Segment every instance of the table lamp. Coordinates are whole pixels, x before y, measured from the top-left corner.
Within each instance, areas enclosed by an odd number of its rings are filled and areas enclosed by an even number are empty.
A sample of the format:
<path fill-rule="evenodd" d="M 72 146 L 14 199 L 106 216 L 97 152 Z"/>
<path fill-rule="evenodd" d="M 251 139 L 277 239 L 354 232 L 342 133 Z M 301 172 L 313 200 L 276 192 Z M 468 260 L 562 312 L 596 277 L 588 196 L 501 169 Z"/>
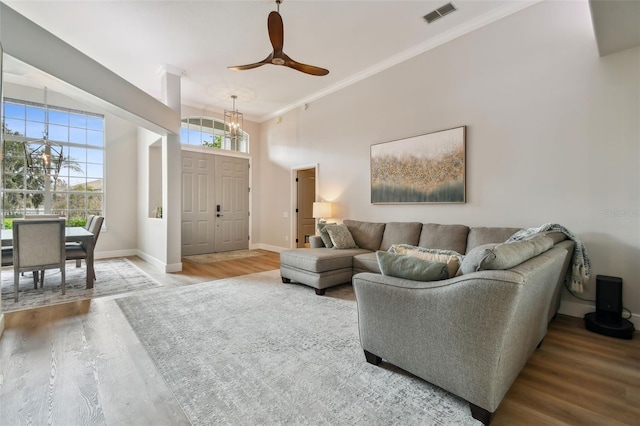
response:
<path fill-rule="evenodd" d="M 318 219 L 318 223 L 326 223 L 326 218 L 330 218 L 332 215 L 332 204 L 329 202 L 313 202 L 313 211 L 312 213 L 313 217 Z"/>

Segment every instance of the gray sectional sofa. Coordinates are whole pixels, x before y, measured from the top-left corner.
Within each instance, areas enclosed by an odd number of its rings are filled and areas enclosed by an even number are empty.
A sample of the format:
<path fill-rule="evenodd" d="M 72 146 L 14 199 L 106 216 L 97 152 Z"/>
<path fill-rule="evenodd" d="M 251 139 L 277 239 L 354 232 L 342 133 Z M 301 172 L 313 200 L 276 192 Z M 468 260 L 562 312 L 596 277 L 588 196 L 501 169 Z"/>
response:
<path fill-rule="evenodd" d="M 375 253 L 378 249 L 385 251 L 395 244 L 406 244 L 435 249 L 451 250 L 463 254 L 480 245 L 503 242 L 521 228 L 503 228 L 469 227 L 462 225 L 445 225 L 429 223 L 409 222 L 376 223 L 352 220 L 344 220 L 358 248 L 338 250 L 326 247 L 319 236 L 310 237 L 311 248 L 286 250 L 280 253 L 282 282 L 294 281 L 313 287 L 319 295 L 324 294 L 326 288 L 350 282 L 354 274 L 361 272 L 380 273 Z"/>
<path fill-rule="evenodd" d="M 546 237 L 548 245 L 534 253 L 530 243 L 523 261 L 512 267 L 513 259 L 502 262 L 500 248 L 515 249 L 516 245 L 502 244 L 520 228 L 489 228 L 404 222 L 376 223 L 344 220 L 358 248 L 342 250 L 326 248 L 318 237 L 312 239 L 313 248 L 288 250 L 281 253 L 281 275 L 284 283 L 294 281 L 316 288 L 316 294 L 324 294 L 325 288 L 352 281 L 357 301 L 361 345 L 367 361 L 375 366 L 384 360 L 401 368 L 468 401 L 473 417 L 487 424 L 514 380 L 545 335 L 548 323 L 558 310 L 562 286 L 572 257 L 574 242 L 561 233 L 550 233 Z M 375 252 L 388 249 L 395 244 L 407 244 L 432 249 L 451 250 L 465 255 L 461 269 L 467 272 L 441 281 L 421 282 L 381 274 Z"/>

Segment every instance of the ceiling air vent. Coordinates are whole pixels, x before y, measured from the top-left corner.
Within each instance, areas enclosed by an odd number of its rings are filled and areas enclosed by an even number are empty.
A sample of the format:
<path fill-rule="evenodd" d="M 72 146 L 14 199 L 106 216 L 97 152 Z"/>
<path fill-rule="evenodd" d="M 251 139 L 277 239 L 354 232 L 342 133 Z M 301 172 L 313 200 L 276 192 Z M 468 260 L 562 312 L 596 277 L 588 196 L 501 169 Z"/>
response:
<path fill-rule="evenodd" d="M 453 3 L 448 3 L 443 6 L 429 13 L 423 17 L 427 22 L 427 23 L 431 23 L 452 12 L 458 9 L 456 7 Z"/>

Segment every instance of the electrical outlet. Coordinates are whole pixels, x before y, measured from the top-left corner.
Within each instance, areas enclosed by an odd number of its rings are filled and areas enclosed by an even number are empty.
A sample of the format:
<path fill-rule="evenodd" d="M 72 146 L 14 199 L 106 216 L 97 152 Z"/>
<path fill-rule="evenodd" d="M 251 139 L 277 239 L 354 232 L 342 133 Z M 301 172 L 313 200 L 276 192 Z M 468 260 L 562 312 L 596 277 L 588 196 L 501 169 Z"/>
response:
<path fill-rule="evenodd" d="M 283 218 L 288 218 L 289 216 L 288 212 L 284 211 L 286 212 L 283 212 Z"/>

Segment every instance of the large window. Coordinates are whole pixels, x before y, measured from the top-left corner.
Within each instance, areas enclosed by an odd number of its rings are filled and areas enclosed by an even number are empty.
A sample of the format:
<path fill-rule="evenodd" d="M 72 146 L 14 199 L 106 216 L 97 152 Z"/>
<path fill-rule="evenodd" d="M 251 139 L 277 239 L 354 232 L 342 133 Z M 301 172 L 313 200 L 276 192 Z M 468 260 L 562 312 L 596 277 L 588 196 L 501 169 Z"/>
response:
<path fill-rule="evenodd" d="M 21 217 L 25 214 L 52 213 L 67 217 L 71 225 L 84 224 L 88 214 L 103 215 L 104 145 L 104 117 L 98 114 L 45 105 L 14 99 L 5 98 L 2 128 L 4 135 L 3 149 L 2 204 L 6 226 L 10 223 L 11 218 Z M 27 167 L 25 146 L 42 139 L 48 122 L 48 140 L 62 148 L 62 160 L 59 168 L 49 173 Z"/>
<path fill-rule="evenodd" d="M 214 148 L 248 153 L 249 141 L 249 135 L 243 131 L 243 136 L 241 140 L 237 141 L 230 140 L 224 137 L 224 122 L 211 117 L 190 117 L 182 119 L 181 130 L 181 144 L 204 146 Z"/>

